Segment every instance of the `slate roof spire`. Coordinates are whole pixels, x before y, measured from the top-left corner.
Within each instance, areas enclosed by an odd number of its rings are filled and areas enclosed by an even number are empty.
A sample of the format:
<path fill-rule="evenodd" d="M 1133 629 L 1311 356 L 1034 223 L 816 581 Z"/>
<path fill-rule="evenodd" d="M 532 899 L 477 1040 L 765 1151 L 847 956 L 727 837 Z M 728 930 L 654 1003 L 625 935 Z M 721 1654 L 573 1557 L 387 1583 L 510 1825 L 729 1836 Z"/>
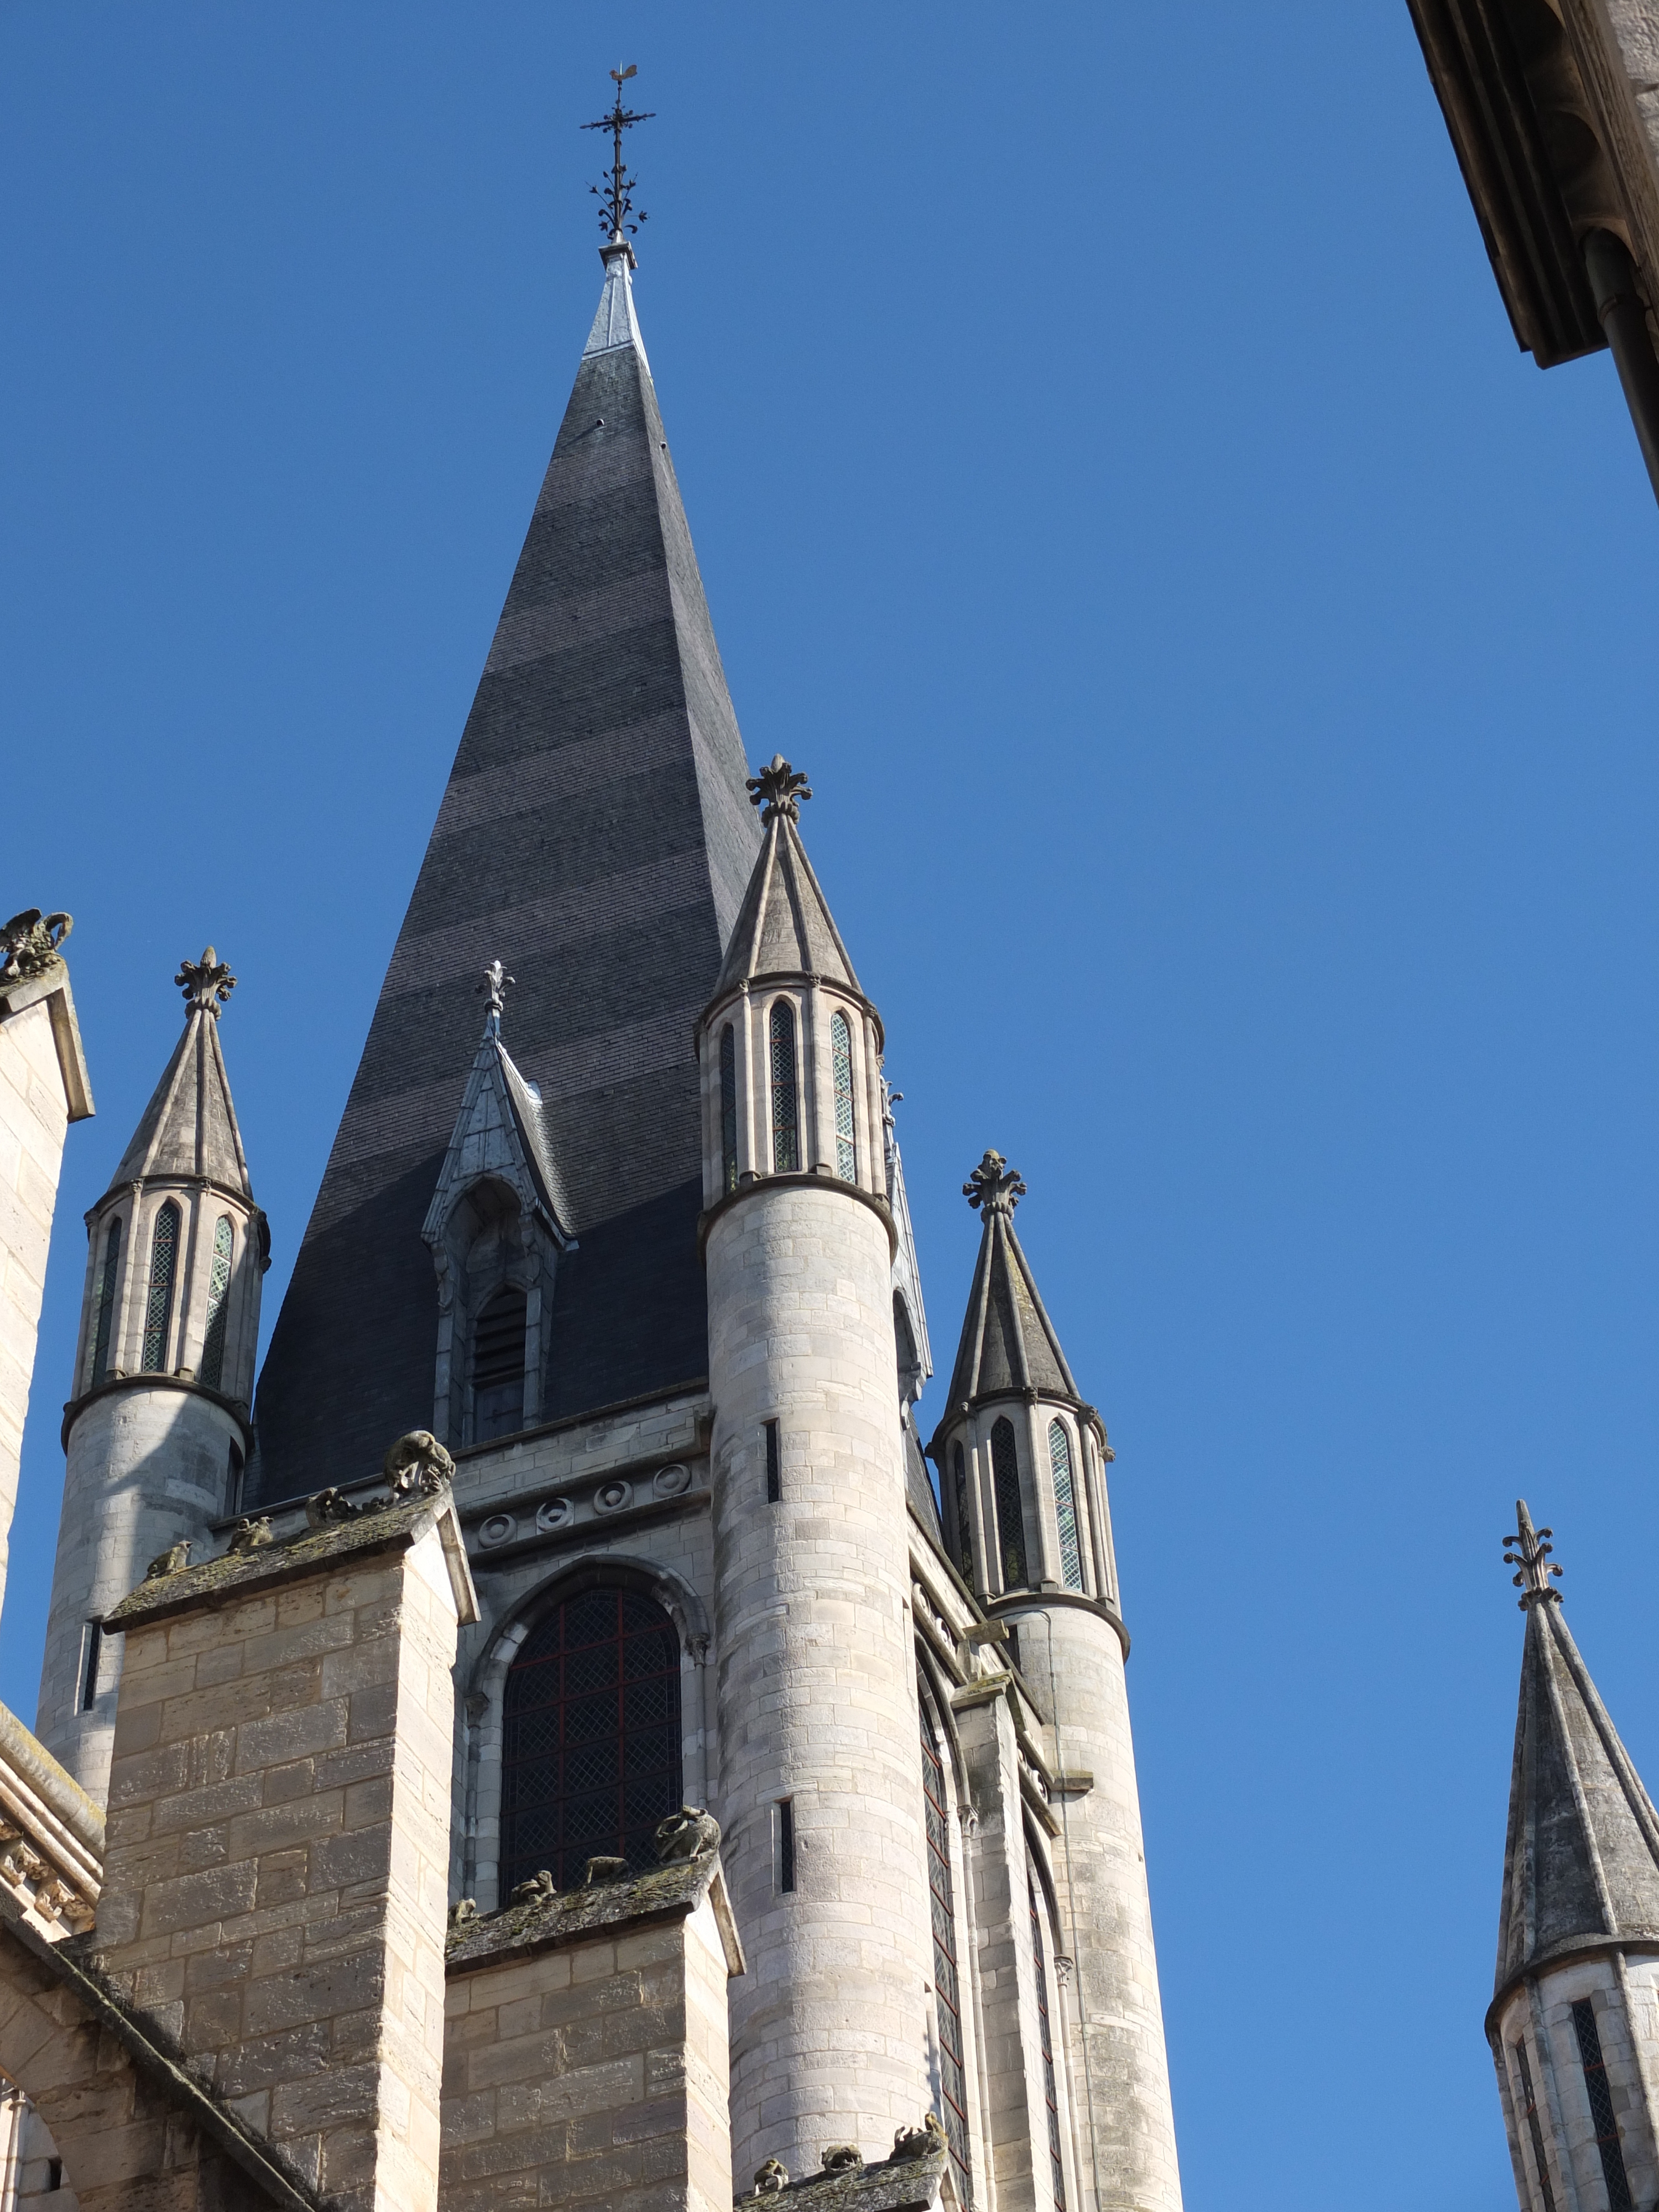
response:
<path fill-rule="evenodd" d="M 1562 1571 L 1549 1564 L 1551 1530 L 1534 1530 L 1524 1502 L 1517 1504 L 1518 1534 L 1508 1540 L 1527 1618 L 1511 1781 L 1495 1985 L 1499 1997 L 1518 1978 L 1538 1966 L 1628 1941 L 1659 1943 L 1659 1817 L 1623 1746 L 1565 1621 L 1559 1594 L 1550 1583 Z"/>
<path fill-rule="evenodd" d="M 1040 1395 L 1083 1402 L 1013 1226 L 1014 1209 L 1027 1190 L 1023 1181 L 1000 1153 L 988 1149 L 963 1188 L 971 1206 L 981 1213 L 982 1235 L 969 1300 L 948 1395 L 948 1411 L 997 1395 Z"/>
<path fill-rule="evenodd" d="M 185 999 L 185 1030 L 110 1182 L 110 1190 L 157 1176 L 201 1178 L 252 1202 L 248 1170 L 218 1034 L 219 1012 L 235 987 L 236 978 L 209 945 L 198 963 L 184 961 L 175 979 Z"/>
<path fill-rule="evenodd" d="M 257 1498 L 270 1502 L 373 1473 L 387 1436 L 428 1421 L 437 1320 L 431 1261 L 421 1233 L 456 1125 L 477 1044 L 475 981 L 485 962 L 501 957 L 519 978 L 511 1018 L 515 1062 L 535 1086 L 581 1252 L 559 1265 L 549 1419 L 700 1381 L 707 1373 L 706 1287 L 695 1237 L 701 1199 L 700 1105 L 690 1035 L 720 966 L 759 843 L 744 787 L 747 769 L 634 307 L 627 240 L 606 239 L 601 299 L 276 1326 L 258 1390 Z"/>

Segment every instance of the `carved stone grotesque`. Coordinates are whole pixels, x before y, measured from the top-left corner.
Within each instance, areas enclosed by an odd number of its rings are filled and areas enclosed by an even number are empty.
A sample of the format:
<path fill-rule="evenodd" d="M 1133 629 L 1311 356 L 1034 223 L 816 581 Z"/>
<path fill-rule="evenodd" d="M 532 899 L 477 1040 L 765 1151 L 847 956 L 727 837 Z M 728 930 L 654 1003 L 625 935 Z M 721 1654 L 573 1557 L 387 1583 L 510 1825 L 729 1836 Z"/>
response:
<path fill-rule="evenodd" d="M 902 2127 L 896 2132 L 891 2156 L 895 2160 L 907 2160 L 917 2159 L 946 2148 L 946 2136 L 938 2116 L 929 2110 L 919 2128 L 908 2129 Z"/>
<path fill-rule="evenodd" d="M 559 1894 L 550 1869 L 542 1869 L 518 1885 L 510 1892 L 509 1903 L 514 1905 L 550 1901 Z"/>
<path fill-rule="evenodd" d="M 448 1923 L 451 1929 L 457 1929 L 479 1917 L 476 1899 L 470 1898 L 461 1898 L 451 1906 L 448 1917 Z"/>
<path fill-rule="evenodd" d="M 308 1498 L 306 1502 L 307 1522 L 311 1528 L 317 1529 L 359 1517 L 362 1509 L 347 1498 L 337 1487 L 331 1486 Z"/>
<path fill-rule="evenodd" d="M 180 1572 L 187 1567 L 193 1540 L 183 1538 L 149 1562 L 145 1573 L 145 1581 L 159 1579 Z"/>
<path fill-rule="evenodd" d="M 779 2192 L 789 2184 L 789 2175 L 787 2167 L 777 2158 L 769 2158 L 755 2172 L 753 2195 L 758 2197 Z"/>
<path fill-rule="evenodd" d="M 395 1499 L 409 1498 L 419 1495 L 435 1495 L 453 1480 L 454 1460 L 430 1431 L 418 1431 L 403 1435 L 386 1452 L 382 1472 Z"/>
<path fill-rule="evenodd" d="M 58 948 L 72 930 L 72 917 L 62 912 L 43 915 L 40 909 L 26 909 L 0 926 L 0 981 L 12 981 L 44 973 L 58 956 Z"/>
<path fill-rule="evenodd" d="M 609 1856 L 596 1856 L 587 1859 L 582 1887 L 587 1888 L 603 1886 L 624 1879 L 631 1870 L 626 1857 Z"/>
<path fill-rule="evenodd" d="M 823 2170 L 832 2173 L 860 2170 L 864 2164 L 861 2150 L 851 2143 L 829 2146 L 822 2154 Z"/>
<path fill-rule="evenodd" d="M 204 949 L 200 963 L 182 961 L 174 982 L 183 991 L 188 1007 L 211 1014 L 216 1019 L 222 1005 L 228 1000 L 237 982 L 228 964 L 218 960 L 216 950 L 210 944 Z"/>
<path fill-rule="evenodd" d="M 653 1833 L 658 1860 L 669 1863 L 701 1858 L 719 1849 L 721 1833 L 718 1821 L 704 1809 L 685 1806 L 662 1820 Z"/>
<path fill-rule="evenodd" d="M 270 1518 L 263 1516 L 254 1520 L 245 1516 L 239 1520 L 230 1539 L 228 1549 L 232 1554 L 245 1554 L 273 1543 L 275 1540 Z"/>

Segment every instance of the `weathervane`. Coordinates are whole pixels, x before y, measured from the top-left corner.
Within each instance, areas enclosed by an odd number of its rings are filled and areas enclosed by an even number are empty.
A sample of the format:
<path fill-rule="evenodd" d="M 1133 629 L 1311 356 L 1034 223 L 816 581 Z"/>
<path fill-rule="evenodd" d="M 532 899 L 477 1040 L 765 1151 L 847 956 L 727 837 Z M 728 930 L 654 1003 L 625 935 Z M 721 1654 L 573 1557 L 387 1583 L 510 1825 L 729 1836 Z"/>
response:
<path fill-rule="evenodd" d="M 1554 1547 L 1547 1540 L 1554 1532 L 1549 1528 L 1534 1530 L 1524 1501 L 1517 1501 L 1516 1512 L 1519 1534 L 1506 1537 L 1505 1543 L 1516 1548 L 1504 1551 L 1504 1561 L 1522 1570 L 1512 1577 L 1515 1585 L 1524 1591 L 1518 1603 L 1522 1611 L 1542 1603 L 1561 1603 L 1560 1593 L 1550 1587 L 1550 1577 L 1560 1578 L 1564 1571 L 1558 1565 L 1548 1565 Z"/>
<path fill-rule="evenodd" d="M 613 135 L 613 161 L 608 183 L 590 187 L 593 195 L 602 199 L 601 224 L 611 245 L 625 243 L 625 234 L 636 235 L 638 225 L 647 218 L 644 210 L 635 211 L 631 196 L 638 180 L 626 172 L 623 152 L 623 130 L 652 118 L 654 112 L 634 112 L 625 108 L 622 92 L 624 82 L 637 74 L 636 64 L 610 71 L 617 87 L 615 108 L 608 116 L 580 126 L 586 130 L 609 130 Z"/>

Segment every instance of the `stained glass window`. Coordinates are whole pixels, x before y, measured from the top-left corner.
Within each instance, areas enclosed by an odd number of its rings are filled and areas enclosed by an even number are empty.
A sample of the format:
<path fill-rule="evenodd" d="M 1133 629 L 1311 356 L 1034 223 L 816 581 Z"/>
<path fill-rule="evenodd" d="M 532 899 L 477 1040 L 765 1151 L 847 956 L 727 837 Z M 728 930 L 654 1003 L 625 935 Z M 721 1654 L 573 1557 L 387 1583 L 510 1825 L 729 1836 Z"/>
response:
<path fill-rule="evenodd" d="M 1049 1426 L 1048 1441 L 1055 1503 L 1063 1579 L 1066 1588 L 1080 1592 L 1084 1589 L 1069 1441 L 1064 1425 L 1056 1419 Z"/>
<path fill-rule="evenodd" d="M 1520 2079 L 1521 2102 L 1527 2125 L 1545 2212 L 1557 2212 L 1547 2161 L 1541 2127 L 1527 2049 L 1523 2039 L 1513 2045 Z"/>
<path fill-rule="evenodd" d="M 1585 1999 L 1571 2004 L 1571 2015 L 1579 2050 L 1593 2124 L 1607 2195 L 1609 2212 L 1633 2212 L 1633 2205 L 1593 2003 Z"/>
<path fill-rule="evenodd" d="M 222 1385 L 228 1314 L 227 1296 L 234 1250 L 234 1225 L 229 1217 L 221 1216 L 216 1223 L 208 1295 L 206 1322 L 200 1380 L 209 1388 L 218 1390 Z"/>
<path fill-rule="evenodd" d="M 972 1582 L 974 1563 L 969 1500 L 964 1449 L 960 1441 L 952 1447 L 951 1468 L 955 1513 L 959 1551 L 958 1565 L 965 1578 Z"/>
<path fill-rule="evenodd" d="M 94 1310 L 94 1337 L 90 1364 L 88 1387 L 96 1388 L 107 1379 L 110 1343 L 122 1240 L 122 1224 L 118 1216 L 110 1222 L 105 1241 L 103 1256 L 95 1292 Z"/>
<path fill-rule="evenodd" d="M 472 1358 L 473 1442 L 482 1442 L 515 1432 L 524 1426 L 527 1308 L 526 1294 L 520 1287 L 504 1285 L 487 1301 L 476 1322 Z"/>
<path fill-rule="evenodd" d="M 1004 1416 L 994 1422 L 991 1441 L 993 1480 L 1003 1588 L 1011 1589 L 1025 1585 L 1029 1578 L 1018 1458 L 1014 1431 L 1011 1421 Z"/>
<path fill-rule="evenodd" d="M 738 1173 L 735 1042 L 733 1026 L 728 1023 L 721 1032 L 720 1061 L 723 1190 L 729 1193 L 736 1190 Z"/>
<path fill-rule="evenodd" d="M 601 1584 L 556 1604 L 536 1623 L 508 1672 L 504 1698 L 501 1895 L 544 1867 L 562 1889 L 577 1885 L 592 1856 L 623 1856 L 639 1869 L 655 1867 L 654 1828 L 682 1798 L 678 1640 L 668 1615 L 651 1598 L 635 1589 Z"/>
<path fill-rule="evenodd" d="M 837 1012 L 831 1019 L 831 1037 L 837 1172 L 842 1180 L 856 1181 L 856 1154 L 853 1091 L 853 1069 L 850 1028 L 844 1015 Z"/>
<path fill-rule="evenodd" d="M 780 999 L 772 1006 L 769 1020 L 773 1164 L 775 1172 L 794 1172 L 799 1170 L 799 1112 L 795 1016 L 792 1003 Z"/>
<path fill-rule="evenodd" d="M 1036 1992 L 1041 2058 L 1042 2063 L 1053 2201 L 1057 2212 L 1063 2212 L 1066 2203 L 1054 2060 L 1048 1994 L 1048 1976 L 1040 1912 L 1034 1883 L 1028 1875 L 1028 1893 Z"/>
<path fill-rule="evenodd" d="M 165 1372 L 173 1293 L 181 1222 L 180 1208 L 170 1199 L 157 1211 L 153 1225 L 149 1279 L 146 1304 L 142 1363 L 144 1372 Z"/>
<path fill-rule="evenodd" d="M 932 1723 L 924 1700 L 921 1721 L 921 1746 L 933 1940 L 933 1974 L 937 2007 L 944 2125 L 961 2200 L 965 2206 L 972 2203 L 965 2071 L 945 1777 Z"/>

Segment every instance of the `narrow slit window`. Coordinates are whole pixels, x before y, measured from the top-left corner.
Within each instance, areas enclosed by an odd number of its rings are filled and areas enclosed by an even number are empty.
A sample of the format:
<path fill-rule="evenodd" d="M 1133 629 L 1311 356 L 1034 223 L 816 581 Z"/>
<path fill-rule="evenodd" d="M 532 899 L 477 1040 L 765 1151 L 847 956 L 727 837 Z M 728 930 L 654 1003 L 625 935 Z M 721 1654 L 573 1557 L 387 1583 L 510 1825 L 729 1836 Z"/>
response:
<path fill-rule="evenodd" d="M 234 1442 L 228 1446 L 226 1497 L 226 1510 L 228 1515 L 239 1515 L 242 1510 L 245 1469 L 245 1455 L 240 1445 Z"/>
<path fill-rule="evenodd" d="M 1034 1883 L 1028 1875 L 1028 1893 L 1036 1993 L 1041 2057 L 1042 2063 L 1053 2201 L 1056 2212 L 1064 2212 L 1066 2199 L 1056 2079 L 1048 1991 L 1048 1975 L 1041 1917 Z"/>
<path fill-rule="evenodd" d="M 1601 2159 L 1610 2212 L 1635 2212 L 1627 2176 L 1593 2004 L 1587 1999 L 1572 2003 L 1571 2013 L 1595 2132 L 1594 2137 Z"/>
<path fill-rule="evenodd" d="M 1545 2212 L 1557 2212 L 1547 2162 L 1543 2137 L 1527 2048 L 1523 2039 L 1513 2045 L 1520 2083 L 1520 2100 L 1527 2124 L 1535 2171 Z"/>
<path fill-rule="evenodd" d="M 781 999 L 773 1004 L 769 1018 L 771 1103 L 774 1172 L 799 1172 L 800 1162 L 795 1012 L 791 1002 Z"/>
<path fill-rule="evenodd" d="M 777 1803 L 778 1863 L 778 1886 L 781 1893 L 793 1893 L 796 1888 L 796 1853 L 793 1799 L 783 1799 Z"/>
<path fill-rule="evenodd" d="M 122 1224 L 118 1216 L 110 1222 L 105 1241 L 103 1256 L 95 1292 L 94 1342 L 88 1387 L 97 1388 L 107 1380 L 111 1334 L 122 1240 Z"/>
<path fill-rule="evenodd" d="M 969 1491 L 964 1448 L 960 1441 L 953 1445 L 951 1462 L 954 1505 L 958 1545 L 958 1564 L 965 1578 L 972 1582 L 974 1564 Z"/>
<path fill-rule="evenodd" d="M 1049 1425 L 1048 1441 L 1063 1578 L 1066 1588 L 1080 1592 L 1084 1589 L 1069 1439 L 1065 1426 L 1056 1419 Z"/>
<path fill-rule="evenodd" d="M 152 1231 L 151 1255 L 143 1348 L 143 1371 L 153 1373 L 165 1372 L 181 1220 L 180 1207 L 170 1199 L 157 1211 Z"/>
<path fill-rule="evenodd" d="M 851 1182 L 856 1180 L 857 1165 L 853 1089 L 853 1066 L 850 1030 L 845 1015 L 836 1012 L 831 1021 L 832 1066 L 837 1173 L 840 1178 Z"/>
<path fill-rule="evenodd" d="M 1012 1425 L 1005 1416 L 994 1422 L 991 1441 L 993 1482 L 1003 1588 L 1024 1587 L 1028 1581 L 1027 1559 L 1017 1449 Z"/>
<path fill-rule="evenodd" d="M 206 1323 L 200 1381 L 210 1389 L 218 1390 L 222 1386 L 228 1314 L 228 1296 L 234 1250 L 234 1227 L 230 1217 L 222 1215 L 216 1224 L 213 1256 L 209 1283 Z"/>
<path fill-rule="evenodd" d="M 79 1711 L 84 1712 L 91 1710 L 99 1693 L 101 1658 L 102 1632 L 100 1621 L 95 1619 L 87 1622 L 85 1630 Z"/>
<path fill-rule="evenodd" d="M 780 1503 L 781 1498 L 780 1423 L 774 1419 L 764 1422 L 766 1491 L 768 1503 Z"/>
<path fill-rule="evenodd" d="M 496 1291 L 482 1310 L 476 1326 L 473 1351 L 473 1441 L 483 1442 L 516 1432 L 524 1426 L 527 1302 L 524 1290 L 507 1285 Z"/>
<path fill-rule="evenodd" d="M 736 1049 L 733 1025 L 727 1024 L 723 1029 L 720 1040 L 720 1063 L 722 1167 L 722 1186 L 725 1193 L 735 1192 L 738 1183 L 738 1147 Z"/>
<path fill-rule="evenodd" d="M 944 1762 L 925 1701 L 921 1710 L 921 1750 L 933 1968 L 944 2125 L 960 2201 L 966 2206 L 973 2203 L 958 1955 L 959 1941 L 955 1917 L 947 1790 Z"/>

